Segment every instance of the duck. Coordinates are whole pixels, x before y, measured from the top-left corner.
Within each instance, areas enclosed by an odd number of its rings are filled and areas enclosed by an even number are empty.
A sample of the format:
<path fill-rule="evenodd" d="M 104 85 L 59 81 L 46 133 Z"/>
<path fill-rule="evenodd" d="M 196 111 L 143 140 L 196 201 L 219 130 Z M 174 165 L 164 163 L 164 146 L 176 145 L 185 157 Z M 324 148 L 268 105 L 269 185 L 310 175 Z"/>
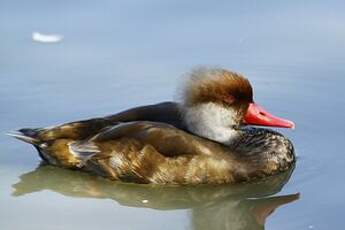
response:
<path fill-rule="evenodd" d="M 280 133 L 271 129 L 257 126 L 285 128 L 294 128 L 295 124 L 291 121 L 273 115 L 255 102 L 253 98 L 253 89 L 248 79 L 238 73 L 221 68 L 198 68 L 191 71 L 186 77 L 180 89 L 180 99 L 176 102 L 163 102 L 156 104 L 136 107 L 111 115 L 67 123 L 45 128 L 23 128 L 8 134 L 18 139 L 33 145 L 44 162 L 59 167 L 86 172 L 116 181 L 145 184 L 232 184 L 252 181 L 268 177 L 288 170 L 293 167 L 296 159 L 292 142 Z"/>

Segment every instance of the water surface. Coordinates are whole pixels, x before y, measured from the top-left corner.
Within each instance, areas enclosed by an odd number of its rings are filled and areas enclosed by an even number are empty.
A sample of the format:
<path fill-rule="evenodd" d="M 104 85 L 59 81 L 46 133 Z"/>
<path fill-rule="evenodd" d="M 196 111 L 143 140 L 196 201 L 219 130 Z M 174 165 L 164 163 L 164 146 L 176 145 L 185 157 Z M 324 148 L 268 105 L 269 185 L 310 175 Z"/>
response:
<path fill-rule="evenodd" d="M 0 139 L 0 229 L 163 229 L 263 229 L 322 229 L 338 229 L 343 225 L 342 214 L 345 204 L 344 168 L 345 158 L 343 153 L 345 96 L 342 87 L 345 82 L 345 3 L 341 1 L 188 1 L 51 1 L 12 1 L 0 0 L 0 120 L 0 133 L 23 127 L 40 127 L 80 119 L 111 114 L 129 107 L 173 99 L 180 76 L 196 65 L 221 66 L 245 74 L 251 81 L 255 89 L 255 99 L 273 113 L 294 120 L 297 126 L 296 130 L 280 130 L 294 142 L 298 159 L 295 170 L 255 184 L 213 187 L 147 187 L 113 183 L 81 173 L 40 165 L 40 160 L 33 148 L 3 135 Z M 33 31 L 62 34 L 65 38 L 61 43 L 51 44 L 34 43 L 30 37 Z"/>

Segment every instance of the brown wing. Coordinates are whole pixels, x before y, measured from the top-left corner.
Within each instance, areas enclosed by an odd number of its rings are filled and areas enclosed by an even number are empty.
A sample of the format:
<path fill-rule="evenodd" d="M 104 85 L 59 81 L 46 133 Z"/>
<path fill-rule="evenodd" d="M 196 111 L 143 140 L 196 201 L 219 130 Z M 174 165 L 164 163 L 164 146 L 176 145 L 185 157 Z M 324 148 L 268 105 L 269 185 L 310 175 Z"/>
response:
<path fill-rule="evenodd" d="M 105 129 L 101 132 L 88 140 L 79 142 L 79 146 L 91 146 L 95 144 L 99 146 L 100 149 L 108 144 L 117 145 L 114 143 L 128 142 L 128 141 L 137 143 L 143 146 L 151 146 L 163 156 L 171 157 L 175 157 L 183 154 L 184 155 L 207 154 L 206 150 L 211 144 L 213 148 L 217 148 L 217 144 L 202 138 L 195 136 L 168 124 L 157 122 L 139 121 L 137 122 L 130 122 L 120 123 Z M 100 151 L 104 153 L 108 151 Z"/>
<path fill-rule="evenodd" d="M 80 141 L 70 144 L 71 150 L 82 162 L 83 169 L 112 179 L 126 181 L 141 183 L 177 183 L 181 184 L 212 183 L 225 183 L 234 180 L 229 171 L 233 170 L 233 160 L 231 155 L 227 154 L 223 146 L 190 134 L 165 123 L 151 122 L 126 122 L 104 130 L 95 136 L 85 141 Z"/>
<path fill-rule="evenodd" d="M 19 130 L 16 134 L 16 137 L 20 139 L 35 145 L 40 154 L 41 158 L 53 164 L 62 165 L 65 167 L 74 167 L 79 161 L 79 156 L 75 156 L 69 149 L 69 143 L 71 143 L 86 140 L 100 133 L 103 133 L 102 130 L 109 130 L 109 128 L 114 127 L 121 122 L 127 122 L 139 120 L 159 120 L 174 123 L 180 119 L 178 113 L 178 106 L 174 103 L 167 102 L 154 105 L 138 107 L 108 117 L 91 119 L 72 122 L 52 127 L 32 129 L 28 128 Z M 93 151 L 88 150 L 84 153 L 80 152 L 82 156 L 88 159 L 89 155 Z M 127 137 L 127 139 L 131 137 L 131 132 L 122 132 L 123 139 Z M 141 129 L 136 126 L 131 125 L 132 129 L 134 133 Z M 82 149 L 90 148 L 90 145 L 84 145 Z M 111 129 L 114 131 L 114 135 L 121 130 Z M 118 144 L 124 142 L 117 142 Z"/>

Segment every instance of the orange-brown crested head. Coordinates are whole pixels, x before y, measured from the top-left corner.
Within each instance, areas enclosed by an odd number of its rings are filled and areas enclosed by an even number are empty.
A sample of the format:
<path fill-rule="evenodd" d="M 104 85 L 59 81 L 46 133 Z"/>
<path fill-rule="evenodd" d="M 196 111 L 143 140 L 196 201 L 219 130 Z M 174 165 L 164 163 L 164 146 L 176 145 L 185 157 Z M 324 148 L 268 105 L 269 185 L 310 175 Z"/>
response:
<path fill-rule="evenodd" d="M 237 114 L 238 119 L 242 120 L 249 105 L 249 104 L 253 102 L 253 91 L 250 83 L 245 77 L 238 73 L 218 68 L 199 68 L 191 72 L 188 79 L 183 88 L 183 103 L 185 107 L 192 107 L 200 104 L 213 103 L 225 108 L 232 108 Z"/>
<path fill-rule="evenodd" d="M 243 124 L 265 126 L 292 128 L 294 127 L 294 122 L 274 116 L 253 101 L 253 90 L 248 80 L 240 74 L 223 69 L 217 68 L 200 68 L 191 72 L 183 88 L 182 95 L 182 104 L 183 118 L 188 130 L 193 133 L 222 143 L 227 143 L 234 135 L 234 131 Z"/>

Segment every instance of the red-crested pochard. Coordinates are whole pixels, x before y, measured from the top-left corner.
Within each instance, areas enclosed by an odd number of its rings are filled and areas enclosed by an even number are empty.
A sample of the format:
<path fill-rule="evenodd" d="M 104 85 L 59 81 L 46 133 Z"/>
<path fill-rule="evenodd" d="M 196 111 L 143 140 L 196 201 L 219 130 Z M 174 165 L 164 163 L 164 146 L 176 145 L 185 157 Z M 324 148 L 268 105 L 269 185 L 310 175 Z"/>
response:
<path fill-rule="evenodd" d="M 48 163 L 61 167 L 86 171 L 115 180 L 139 183 L 176 184 L 209 184 L 234 183 L 253 180 L 275 174 L 288 169 L 294 164 L 295 159 L 293 145 L 287 138 L 275 131 L 267 129 L 247 127 L 251 125 L 294 128 L 293 122 L 273 116 L 254 102 L 252 88 L 248 80 L 239 74 L 222 69 L 205 69 L 192 70 L 182 90 L 182 99 L 181 103 L 167 102 L 134 108 L 114 115 L 69 123 L 52 127 L 31 129 L 27 128 L 18 130 L 10 135 L 33 145 L 38 151 L 41 158 Z"/>

